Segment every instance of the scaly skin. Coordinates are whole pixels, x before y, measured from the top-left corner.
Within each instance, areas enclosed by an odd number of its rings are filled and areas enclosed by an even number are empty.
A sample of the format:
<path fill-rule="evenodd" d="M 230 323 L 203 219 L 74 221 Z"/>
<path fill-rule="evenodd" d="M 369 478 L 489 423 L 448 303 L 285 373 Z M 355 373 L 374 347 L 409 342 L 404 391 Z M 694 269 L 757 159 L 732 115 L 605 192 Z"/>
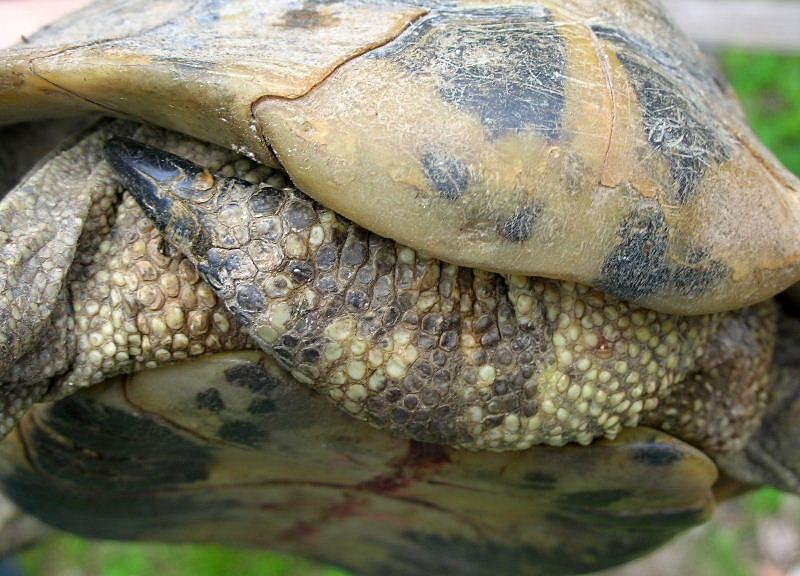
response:
<path fill-rule="evenodd" d="M 774 315 L 771 303 L 736 312 L 692 317 L 677 317 L 638 308 L 581 285 L 543 279 L 502 276 L 445 264 L 361 229 L 290 188 L 279 189 L 211 173 L 183 159 L 128 140 L 114 140 L 106 154 L 125 185 L 172 244 L 188 255 L 246 332 L 299 380 L 318 389 L 344 410 L 375 425 L 415 439 L 477 449 L 524 449 L 534 444 L 590 443 L 595 437 L 614 437 L 623 426 L 635 426 L 641 422 L 664 427 L 714 452 L 736 449 L 757 425 L 764 403 L 774 336 Z M 731 395 L 740 409 L 728 415 Z"/>
<path fill-rule="evenodd" d="M 102 162 L 102 135 L 96 134 L 46 159 L 5 196 L 0 204 L 0 381 L 5 383 L 0 388 L 0 432 L 4 432 L 31 402 L 39 399 L 47 391 L 46 379 L 67 368 L 70 347 L 67 319 L 69 315 L 64 279 L 72 263 L 92 199 L 92 174 L 97 164 Z M 54 347 L 41 347 L 39 343 L 54 341 L 63 345 Z"/>
<path fill-rule="evenodd" d="M 759 423 L 766 396 L 774 335 L 774 312 L 771 303 L 731 313 L 681 318 L 637 308 L 580 285 L 540 279 L 501 276 L 447 265 L 360 229 L 283 185 L 280 177 L 220 149 L 165 131 L 139 127 L 136 137 L 194 160 L 219 173 L 215 176 L 176 156 L 123 141 L 112 146 L 110 156 L 131 192 L 146 204 L 149 217 L 111 180 L 111 166 L 100 160 L 83 180 L 90 205 L 62 293 L 61 306 L 48 318 L 27 358 L 14 364 L 3 380 L 2 433 L 48 389 L 59 396 L 110 377 L 211 352 L 252 347 L 240 327 L 302 381 L 312 385 L 348 412 L 405 436 L 471 448 L 522 449 L 537 443 L 587 442 L 640 423 L 664 428 L 716 455 L 738 450 Z M 95 155 L 107 137 L 134 133 L 135 126 L 110 122 L 67 152 Z M 172 249 L 152 224 L 151 218 L 189 258 Z M 211 283 L 201 282 L 193 263 Z M 232 317 L 211 289 L 219 292 Z"/>
<path fill-rule="evenodd" d="M 789 314 L 780 314 L 777 328 L 777 336 L 769 394 L 770 398 L 759 427 L 741 447 L 721 455 L 717 459 L 718 464 L 726 470 L 735 471 L 737 479 L 756 485 L 766 483 L 791 492 L 800 493 L 800 435 L 797 430 L 800 419 L 800 318 L 800 308 L 785 300 L 783 304 L 788 308 Z"/>
<path fill-rule="evenodd" d="M 207 285 L 201 282 L 194 267 L 185 258 L 170 249 L 130 196 L 123 194 L 101 152 L 106 140 L 115 135 L 136 133 L 137 138 L 152 141 L 229 174 L 261 180 L 271 174 L 230 153 L 157 130 L 120 122 L 111 122 L 48 158 L 0 204 L 0 233 L 12 238 L 0 248 L 7 253 L 5 275 L 0 280 L 8 286 L 15 281 L 21 290 L 0 293 L 9 302 L 3 306 L 0 334 L 13 334 L 16 348 L 1 349 L 0 360 L 9 366 L 0 376 L 0 436 L 4 436 L 32 403 L 41 400 L 48 391 L 57 397 L 121 373 L 126 373 L 207 353 L 247 347 L 246 339 Z M 50 270 L 40 292 L 28 276 Z M 30 211 L 14 215 L 21 202 L 31 206 Z M 30 253 L 31 244 L 44 245 L 46 249 Z M 81 206 L 84 216 L 67 218 Z M 63 249 L 49 251 L 47 241 Z M 46 309 L 41 303 L 53 303 Z"/>

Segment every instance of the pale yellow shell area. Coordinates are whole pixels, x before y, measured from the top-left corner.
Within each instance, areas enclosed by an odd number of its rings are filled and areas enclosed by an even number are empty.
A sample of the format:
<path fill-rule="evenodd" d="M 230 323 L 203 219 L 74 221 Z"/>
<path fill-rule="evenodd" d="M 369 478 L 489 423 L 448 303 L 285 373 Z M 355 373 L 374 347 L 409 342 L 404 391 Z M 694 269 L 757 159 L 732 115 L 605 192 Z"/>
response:
<path fill-rule="evenodd" d="M 741 307 L 768 298 L 800 279 L 798 182 L 756 141 L 726 85 L 694 46 L 646 0 L 361 2 L 228 1 L 200 2 L 164 1 L 154 2 L 101 1 L 34 38 L 32 43 L 0 53 L 0 123 L 97 109 L 148 121 L 232 148 L 270 164 L 279 163 L 303 192 L 370 230 L 452 263 L 500 272 L 563 279 L 596 286 L 616 296 L 660 311 L 695 314 Z"/>

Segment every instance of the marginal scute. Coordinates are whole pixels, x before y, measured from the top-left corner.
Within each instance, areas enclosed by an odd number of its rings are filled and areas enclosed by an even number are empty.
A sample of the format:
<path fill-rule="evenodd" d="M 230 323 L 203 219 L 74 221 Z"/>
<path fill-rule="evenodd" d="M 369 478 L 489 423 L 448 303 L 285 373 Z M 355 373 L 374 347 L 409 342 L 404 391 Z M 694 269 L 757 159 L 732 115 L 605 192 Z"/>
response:
<path fill-rule="evenodd" d="M 385 46 L 345 63 L 311 92 L 293 101 L 265 98 L 253 110 L 281 163 L 301 190 L 357 224 L 451 263 L 493 271 L 576 281 L 605 289 L 603 263 L 619 244 L 618 228 L 644 200 L 659 205 L 671 234 L 661 266 L 641 272 L 649 277 L 638 290 L 623 290 L 639 305 L 669 313 L 696 314 L 736 309 L 766 299 L 799 278 L 800 253 L 794 240 L 800 233 L 800 205 L 797 181 L 762 151 L 743 124 L 743 117 L 726 86 L 698 50 L 652 4 L 609 2 L 600 10 L 595 2 L 576 2 L 484 7 L 438 4 Z M 527 235 L 506 222 L 520 209 L 540 205 L 547 208 Z M 515 98 L 517 82 L 526 104 Z"/>
<path fill-rule="evenodd" d="M 566 98 L 565 85 L 566 50 L 565 39 L 561 36 L 549 10 L 540 5 L 527 6 L 522 5 L 511 7 L 467 8 L 451 11 L 445 10 L 417 20 L 394 42 L 369 54 L 368 58 L 391 58 L 413 74 L 433 77 L 443 100 L 478 116 L 490 138 L 498 138 L 509 132 L 534 129 L 553 141 L 559 137 Z"/>
<path fill-rule="evenodd" d="M 120 112 L 211 141 L 273 164 L 275 160 L 251 123 L 250 106 L 260 98 L 270 96 L 293 98 L 308 92 L 340 64 L 398 35 L 423 10 L 412 5 L 385 3 L 366 6 L 349 2 L 331 2 L 312 11 L 319 26 L 286 26 L 304 20 L 290 15 L 298 6 L 294 0 L 266 3 L 244 0 L 237 2 L 166 0 L 155 5 L 148 0 L 138 0 L 122 5 L 116 0 L 109 0 L 84 8 L 44 33 L 33 36 L 29 44 L 11 48 L 0 55 L 0 123 L 83 111 Z M 175 71 L 180 70 L 181 82 L 175 82 Z M 15 78 L 15 83 L 7 86 L 6 77 Z"/>
<path fill-rule="evenodd" d="M 711 96 L 722 97 L 721 93 L 713 83 L 709 84 L 707 80 L 693 77 L 692 72 L 699 76 L 700 71 L 683 71 L 686 65 L 671 55 L 649 44 L 646 40 L 621 30 L 603 25 L 593 25 L 592 30 L 601 38 L 613 42 L 618 48 L 616 55 L 625 68 L 637 94 L 642 111 L 643 129 L 649 144 L 667 160 L 673 183 L 674 202 L 686 203 L 695 192 L 698 183 L 712 163 L 721 163 L 729 159 L 734 138 L 726 127 L 716 119 L 712 111 Z"/>

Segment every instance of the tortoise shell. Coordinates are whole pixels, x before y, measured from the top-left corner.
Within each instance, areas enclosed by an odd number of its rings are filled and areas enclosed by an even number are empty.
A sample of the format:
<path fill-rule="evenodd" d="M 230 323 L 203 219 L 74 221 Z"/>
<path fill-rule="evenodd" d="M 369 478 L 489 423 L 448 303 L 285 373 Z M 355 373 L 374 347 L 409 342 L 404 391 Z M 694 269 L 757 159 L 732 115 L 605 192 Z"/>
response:
<path fill-rule="evenodd" d="M 122 193 L 100 151 L 110 136 L 130 135 L 200 161 L 217 172 L 216 184 L 236 188 L 251 182 L 266 194 L 248 206 L 280 213 L 283 251 L 294 251 L 292 226 L 303 228 L 298 207 L 314 206 L 327 227 L 345 225 L 279 181 L 280 176 L 226 151 L 166 131 L 116 121 L 103 123 L 51 153 L 7 195 L 6 200 L 65 198 L 59 191 L 75 192 L 87 209 L 67 272 L 68 308 L 56 299 L 45 327 L 29 324 L 36 339 L 0 381 L 0 416 L 12 422 L 21 419 L 0 444 L 0 486 L 23 509 L 57 527 L 94 537 L 180 541 L 212 541 L 272 548 L 320 559 L 366 574 L 453 570 L 468 574 L 518 573 L 576 573 L 612 565 L 637 556 L 709 516 L 718 469 L 707 455 L 674 436 L 651 428 L 620 428 L 620 417 L 633 406 L 630 400 L 614 400 L 617 423 L 604 419 L 618 437 L 581 446 L 542 447 L 512 433 L 521 429 L 493 424 L 497 415 L 486 414 L 488 442 L 527 442 L 530 449 L 504 452 L 466 451 L 442 444 L 419 442 L 417 424 L 430 416 L 432 382 L 393 401 L 395 384 L 386 388 L 386 400 L 395 402 L 389 423 L 359 394 L 359 381 L 336 387 L 334 377 L 302 385 L 278 368 L 274 359 L 288 363 L 279 346 L 269 348 L 269 357 L 248 349 L 257 343 L 242 332 L 251 327 L 243 316 L 228 311 L 225 289 L 218 298 L 190 262 L 167 243 L 130 194 Z M 727 445 L 727 431 L 662 419 L 679 405 L 669 401 L 698 400 L 691 378 L 676 387 L 649 424 L 663 428 L 675 425 L 677 433 L 716 454 Z M 754 390 L 724 389 L 743 414 L 732 428 L 742 441 L 763 407 L 747 395 L 761 393 L 762 377 Z M 439 402 L 454 414 L 437 410 L 423 439 L 436 439 L 467 412 L 454 395 Z M 172 161 L 194 171 L 190 161 L 159 151 L 160 174 L 170 174 Z M 307 364 L 315 347 L 309 345 L 290 369 L 308 382 Z M 472 358 L 450 350 L 452 369 L 472 370 Z M 689 320 L 707 336 L 720 320 L 699 316 Z M 368 407 L 361 415 L 382 431 L 350 417 L 354 405 Z M 358 342 L 352 341 L 341 362 L 354 365 Z M 43 219 L 35 210 L 21 216 L 23 226 Z M 345 279 L 352 241 L 337 267 Z M 300 261 L 287 259 L 285 271 L 304 270 Z M 339 241 L 362 233 L 351 223 L 349 235 L 330 236 Z M 50 238 L 52 230 L 33 228 L 35 238 Z M 762 358 L 746 356 L 763 376 Z M 463 335 L 469 336 L 473 320 L 467 312 Z M 737 318 L 753 311 L 725 315 L 740 330 Z M 31 258 L 29 268 L 50 266 Z M 482 281 L 499 282 L 499 277 L 486 273 Z M 617 313 L 635 314 L 622 302 Z M 694 355 L 683 353 L 680 361 L 693 362 Z M 287 198 L 280 212 L 275 198 Z M 208 179 L 202 169 L 194 183 Z M 126 141 L 110 140 L 108 150 Z M 485 351 L 497 355 L 488 339 Z M 264 226 L 267 237 L 277 229 Z"/>
<path fill-rule="evenodd" d="M 760 427 L 769 389 L 776 316 L 771 302 L 745 309 L 795 280 L 793 180 L 749 135 L 723 81 L 650 4 L 629 2 L 497 5 L 446 3 L 259 3 L 218 2 L 97 3 L 0 57 L 0 118 L 3 122 L 96 110 L 164 125 L 287 169 L 292 181 L 328 208 L 232 154 L 165 131 L 107 122 L 44 159 L 0 204 L 4 288 L 0 324 L 0 433 L 22 420 L 0 445 L 2 487 L 20 506 L 58 526 L 94 536 L 226 542 L 295 551 L 372 574 L 456 570 L 464 574 L 582 572 L 626 560 L 708 515 L 717 468 L 694 444 L 736 472 L 754 464 L 741 447 L 753 436 L 773 443 L 794 413 L 778 411 L 781 428 Z M 214 260 L 208 248 L 247 248 L 259 271 L 242 258 Z M 393 348 L 374 362 L 392 378 L 366 383 L 377 344 Z M 370 265 L 391 275 L 390 301 L 381 301 Z M 374 339 L 356 281 L 375 294 Z M 131 135 L 183 157 L 117 139 L 102 153 L 105 139 Z M 735 308 L 725 313 L 676 318 L 636 306 L 693 313 Z M 411 312 L 433 306 L 454 313 L 445 319 Z M 376 431 L 332 408 L 331 402 L 382 429 Z M 517 451 L 499 453 L 458 451 L 456 446 Z M 778 480 L 797 490 L 795 470 Z M 460 269 L 430 256 L 481 267 Z M 27 239 L 46 248 L 30 256 Z M 578 280 L 599 290 L 549 279 Z M 748 481 L 764 480 L 758 465 Z"/>
<path fill-rule="evenodd" d="M 703 397 L 708 380 L 685 373 L 644 409 L 644 383 L 599 380 L 595 388 L 607 396 L 611 412 L 601 417 L 616 440 L 598 440 L 586 446 L 531 447 L 529 422 L 512 413 L 488 414 L 478 423 L 459 399 L 465 382 L 452 381 L 453 396 L 442 396 L 436 412 L 429 405 L 436 378 L 416 389 L 411 379 L 368 392 L 393 404 L 389 422 L 367 399 L 353 367 L 368 349 L 352 339 L 328 367 L 313 353 L 323 339 L 286 356 L 287 338 L 267 347 L 237 298 L 242 283 L 228 290 L 209 269 L 195 268 L 159 235 L 158 225 L 175 241 L 175 228 L 134 182 L 128 189 L 144 204 L 144 213 L 130 195 L 121 193 L 99 151 L 110 136 L 129 135 L 185 155 L 179 157 L 125 140 L 111 139 L 105 149 L 125 182 L 124 154 L 133 151 L 140 175 L 169 179 L 176 164 L 186 170 L 176 189 L 191 198 L 198 183 L 207 195 L 209 173 L 185 159 L 186 155 L 215 169 L 214 186 L 230 192 L 257 191 L 245 204 L 258 212 L 253 230 L 268 239 L 280 229 L 281 248 L 288 256 L 271 280 L 306 269 L 292 257 L 298 229 L 313 236 L 309 210 L 324 224 L 322 237 L 341 244 L 337 276 L 352 279 L 347 266 L 364 233 L 284 186 L 264 169 L 225 151 L 170 132 L 119 122 L 104 122 L 40 163 L 6 198 L 23 198 L 39 182 L 37 198 L 59 190 L 78 190 L 89 203 L 68 275 L 71 309 L 56 308 L 31 349 L 3 378 L 1 414 L 21 421 L 0 444 L 0 484 L 17 505 L 56 526 L 92 536 L 187 541 L 214 541 L 275 548 L 318 558 L 368 574 L 453 569 L 466 573 L 578 573 L 627 560 L 708 517 L 718 470 L 707 455 L 675 437 L 625 419 L 644 410 L 648 425 L 671 429 L 715 456 L 734 452 L 760 422 L 774 318 L 771 305 L 719 315 L 681 319 L 629 307 L 583 288 L 552 285 L 547 294 L 563 289 L 563 305 L 580 292 L 593 318 L 592 306 L 652 326 L 677 322 L 679 371 L 704 369 L 692 349 L 724 347 L 737 376 L 754 369 L 753 378 L 732 378 L 729 364 L 712 363 L 710 370 L 719 380 L 720 397 Z M 284 319 L 293 334 L 336 336 L 338 316 L 321 312 L 316 329 L 300 305 Z M 556 380 L 540 383 L 551 401 L 571 410 L 581 403 Z M 601 347 L 595 351 L 617 371 L 637 338 L 628 334 L 617 350 Z M 453 371 L 466 379 L 478 357 L 448 348 Z M 464 451 L 444 444 L 448 437 L 456 444 L 485 439 L 484 447 L 529 448 L 510 452 Z M 498 276 L 465 270 L 457 275 L 485 286 L 500 281 Z M 548 416 L 542 399 L 542 428 L 554 434 L 561 410 Z M 327 265 L 317 257 L 312 286 L 323 287 Z M 630 356 L 625 373 L 647 375 L 648 365 Z M 52 397 L 31 408 L 43 375 Z M 461 335 L 470 339 L 478 324 L 467 309 Z M 481 337 L 484 353 L 497 360 L 503 347 Z M 468 432 L 480 424 L 479 437 L 447 436 L 449 425 Z M 275 358 L 322 395 L 302 386 L 275 365 Z M 375 238 L 399 254 L 398 271 L 409 249 Z M 493 400 L 515 397 L 517 390 L 502 390 L 498 379 Z M 324 377 L 310 382 L 309 362 L 315 360 Z M 340 387 L 335 372 L 346 364 L 349 381 Z M 477 311 L 494 297 L 478 290 Z M 367 427 L 343 412 L 354 413 L 384 430 Z M 570 339 L 568 325 L 546 337 Z M 553 359 L 547 347 L 533 364 Z M 413 341 L 423 359 L 422 332 Z M 262 344 L 269 356 L 246 349 Z M 560 445 L 570 438 L 550 436 L 547 440 Z M 598 397 L 586 406 L 607 409 Z M 177 246 L 194 245 L 187 234 Z M 219 238 L 239 233 L 219 229 Z M 393 399 L 393 388 L 408 393 Z M 243 279 L 230 267 L 231 279 Z"/>
<path fill-rule="evenodd" d="M 705 520 L 714 506 L 711 486 L 717 478 L 716 467 L 703 453 L 674 438 L 647 428 L 627 430 L 616 441 L 602 441 L 587 447 L 536 447 L 523 453 L 473 453 L 397 438 L 354 421 L 254 351 L 213 355 L 187 363 L 115 378 L 58 402 L 35 407 L 0 445 L 0 486 L 19 506 L 54 526 L 91 537 L 186 542 L 220 542 L 238 546 L 267 547 L 346 567 L 359 574 L 457 573 L 467 575 L 574 574 L 614 565 L 646 552 L 682 530 Z"/>
<path fill-rule="evenodd" d="M 100 1 L 34 37 L 31 43 L 0 53 L 0 123 L 90 110 L 142 119 L 225 146 L 284 169 L 303 192 L 374 232 L 452 263 L 493 271 L 576 281 L 659 311 L 696 314 L 743 307 L 771 296 L 798 280 L 798 182 L 758 142 L 747 127 L 726 83 L 691 43 L 649 1 L 610 0 L 539 1 L 499 5 L 468 2 L 245 2 L 122 2 Z"/>

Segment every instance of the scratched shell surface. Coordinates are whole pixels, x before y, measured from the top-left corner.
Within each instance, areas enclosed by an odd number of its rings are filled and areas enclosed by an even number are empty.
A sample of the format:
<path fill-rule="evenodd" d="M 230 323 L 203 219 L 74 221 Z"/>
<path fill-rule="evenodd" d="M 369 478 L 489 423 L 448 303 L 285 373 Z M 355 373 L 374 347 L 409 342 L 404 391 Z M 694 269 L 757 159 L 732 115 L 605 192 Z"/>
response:
<path fill-rule="evenodd" d="M 472 453 L 396 438 L 350 419 L 255 352 L 218 354 L 186 364 L 115 379 L 54 404 L 36 406 L 0 445 L 0 485 L 20 506 L 55 526 L 90 536 L 168 541 L 210 541 L 276 549 L 347 567 L 360 574 L 572 574 L 616 564 L 643 553 L 682 530 L 704 520 L 712 510 L 716 468 L 704 454 L 667 435 L 644 428 L 626 431 L 617 441 L 601 441 L 589 447 L 535 448 L 523 453 Z"/>
<path fill-rule="evenodd" d="M 279 161 L 301 190 L 368 229 L 453 263 L 496 271 L 579 281 L 660 311 L 695 314 L 740 307 L 770 297 L 799 279 L 797 180 L 752 136 L 723 78 L 653 4 L 644 0 L 496 2 L 258 2 L 242 0 L 131 2 L 107 0 L 95 4 L 34 37 L 31 43 L 0 53 L 0 123 L 91 109 L 139 118 L 233 148 L 271 164 Z"/>

